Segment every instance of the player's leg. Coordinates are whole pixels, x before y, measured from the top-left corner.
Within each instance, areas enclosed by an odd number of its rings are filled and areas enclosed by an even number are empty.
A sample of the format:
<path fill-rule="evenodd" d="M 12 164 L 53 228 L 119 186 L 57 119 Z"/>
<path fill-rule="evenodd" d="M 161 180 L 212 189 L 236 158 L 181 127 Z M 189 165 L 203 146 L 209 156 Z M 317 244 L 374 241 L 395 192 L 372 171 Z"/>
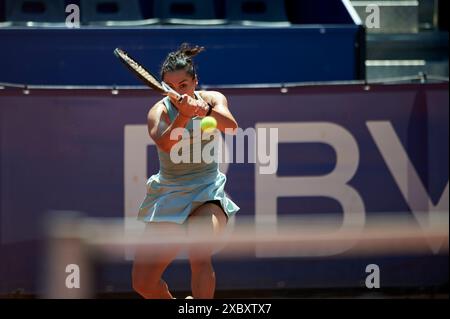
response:
<path fill-rule="evenodd" d="M 214 297 L 215 287 L 216 284 L 215 275 L 211 260 L 211 256 L 213 252 L 213 246 L 209 244 L 198 246 L 196 246 L 189 249 L 189 259 L 192 273 L 191 282 L 192 293 L 195 298 L 201 298 L 205 299 Z M 206 203 L 195 210 L 188 219 L 187 224 L 189 233 L 196 234 L 200 231 L 206 232 L 206 235 L 213 237 L 218 235 L 222 232 L 226 225 L 227 219 L 221 207 L 211 203 Z"/>
<path fill-rule="evenodd" d="M 145 246 L 137 248 L 133 266 L 132 277 L 133 289 L 146 299 L 169 299 L 173 298 L 165 281 L 161 278 L 163 273 L 169 264 L 175 259 L 181 248 L 181 247 L 167 244 L 155 249 L 147 250 Z M 148 223 L 143 236 L 161 236 L 180 235 L 180 232 L 184 233 L 186 231 L 184 226 L 173 223 Z"/>

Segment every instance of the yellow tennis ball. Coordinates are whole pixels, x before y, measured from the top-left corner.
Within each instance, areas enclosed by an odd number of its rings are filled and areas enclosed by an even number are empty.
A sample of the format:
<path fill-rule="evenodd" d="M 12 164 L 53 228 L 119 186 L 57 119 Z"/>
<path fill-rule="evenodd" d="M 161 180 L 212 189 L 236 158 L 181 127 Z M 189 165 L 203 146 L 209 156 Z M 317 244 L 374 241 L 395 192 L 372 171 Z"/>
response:
<path fill-rule="evenodd" d="M 202 119 L 200 124 L 202 131 L 211 131 L 217 128 L 217 122 L 215 118 L 211 116 L 207 116 Z"/>

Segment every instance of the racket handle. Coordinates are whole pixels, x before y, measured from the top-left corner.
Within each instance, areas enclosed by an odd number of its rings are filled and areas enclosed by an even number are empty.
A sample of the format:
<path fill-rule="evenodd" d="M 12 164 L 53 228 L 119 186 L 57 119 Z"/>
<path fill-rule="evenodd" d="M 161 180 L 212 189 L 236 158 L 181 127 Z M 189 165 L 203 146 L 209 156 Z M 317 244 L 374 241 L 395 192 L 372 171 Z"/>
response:
<path fill-rule="evenodd" d="M 163 81 L 162 80 L 161 84 L 165 91 L 166 91 L 166 95 L 168 95 L 170 97 L 175 99 L 180 102 L 182 100 L 182 96 L 175 91 Z"/>
<path fill-rule="evenodd" d="M 182 96 L 175 92 L 169 91 L 165 93 L 167 94 L 166 95 L 178 101 L 179 102 L 181 102 L 182 98 L 183 100 Z"/>

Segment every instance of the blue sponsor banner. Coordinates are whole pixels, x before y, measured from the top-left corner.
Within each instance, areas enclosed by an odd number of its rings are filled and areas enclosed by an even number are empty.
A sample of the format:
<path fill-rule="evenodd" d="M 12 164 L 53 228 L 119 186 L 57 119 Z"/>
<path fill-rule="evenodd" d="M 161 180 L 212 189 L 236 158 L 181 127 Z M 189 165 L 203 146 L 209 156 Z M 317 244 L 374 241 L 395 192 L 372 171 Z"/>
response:
<path fill-rule="evenodd" d="M 121 47 L 140 63 L 157 75 L 162 63 L 169 52 L 174 51 L 184 42 L 206 47 L 206 51 L 195 58 L 201 84 L 210 85 L 268 83 L 283 83 L 313 81 L 341 81 L 362 79 L 359 47 L 363 46 L 360 27 L 352 24 L 341 25 L 296 25 L 289 27 L 245 27 L 227 26 L 191 27 L 161 26 L 150 28 L 82 28 L 78 29 L 58 28 L 51 29 L 33 28 L 0 28 L 0 39 L 3 49 L 0 53 L 1 82 L 21 83 L 31 85 L 140 85 L 139 80 L 130 74 L 117 60 L 113 54 L 115 47 Z M 20 61 L 23 63 L 10 63 L 10 61 Z M 216 72 L 221 67 L 220 77 Z"/>
<path fill-rule="evenodd" d="M 433 218 L 432 210 L 448 211 L 448 106 L 448 84 L 375 85 L 368 87 L 357 85 L 322 86 L 290 88 L 287 92 L 276 89 L 221 89 L 228 98 L 231 109 L 241 128 L 278 128 L 277 165 L 272 174 L 262 174 L 262 169 L 273 170 L 270 161 L 250 163 L 248 153 L 245 163 L 237 163 L 236 151 L 231 163 L 220 165 L 227 175 L 226 190 L 241 209 L 239 216 L 272 216 L 333 213 L 345 223 L 346 217 L 352 216 L 362 230 L 381 212 L 408 218 L 419 227 L 426 227 L 417 217 L 420 212 L 426 212 L 427 218 Z M 159 97 L 146 90 L 122 90 L 116 95 L 107 90 L 33 90 L 25 96 L 21 90 L 0 90 L 0 208 L 0 293 L 7 293 L 19 288 L 36 293 L 41 283 L 44 234 L 41 225 L 48 211 L 62 210 L 79 211 L 91 217 L 134 217 L 145 192 L 145 179 L 158 171 L 156 152 L 146 132 L 146 114 Z M 429 253 L 418 256 L 368 256 L 357 258 L 336 258 L 349 251 L 352 247 L 341 247 L 335 251 L 319 251 L 298 256 L 285 256 L 281 258 L 259 255 L 240 260 L 217 260 L 216 265 L 218 289 L 276 289 L 317 287 L 364 287 L 366 265 L 377 264 L 381 270 L 383 287 L 408 287 L 439 286 L 448 283 L 448 254 L 441 251 L 441 246 L 424 243 Z M 100 291 L 109 287 L 122 291 L 131 290 L 129 260 L 122 264 L 105 266 L 98 283 Z M 189 270 L 185 261 L 179 260 L 168 269 L 166 275 L 170 285 L 176 289 L 189 290 Z"/>

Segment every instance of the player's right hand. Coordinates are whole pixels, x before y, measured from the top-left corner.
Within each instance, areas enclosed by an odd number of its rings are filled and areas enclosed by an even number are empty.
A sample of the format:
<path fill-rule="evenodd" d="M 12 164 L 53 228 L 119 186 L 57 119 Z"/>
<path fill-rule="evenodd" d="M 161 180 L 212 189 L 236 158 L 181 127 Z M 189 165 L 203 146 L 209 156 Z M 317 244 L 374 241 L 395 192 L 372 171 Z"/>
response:
<path fill-rule="evenodd" d="M 199 109 L 200 105 L 199 105 L 198 101 L 186 94 L 182 94 L 182 100 L 176 103 L 178 110 L 183 116 L 191 118 L 195 117 L 199 111 Z"/>

